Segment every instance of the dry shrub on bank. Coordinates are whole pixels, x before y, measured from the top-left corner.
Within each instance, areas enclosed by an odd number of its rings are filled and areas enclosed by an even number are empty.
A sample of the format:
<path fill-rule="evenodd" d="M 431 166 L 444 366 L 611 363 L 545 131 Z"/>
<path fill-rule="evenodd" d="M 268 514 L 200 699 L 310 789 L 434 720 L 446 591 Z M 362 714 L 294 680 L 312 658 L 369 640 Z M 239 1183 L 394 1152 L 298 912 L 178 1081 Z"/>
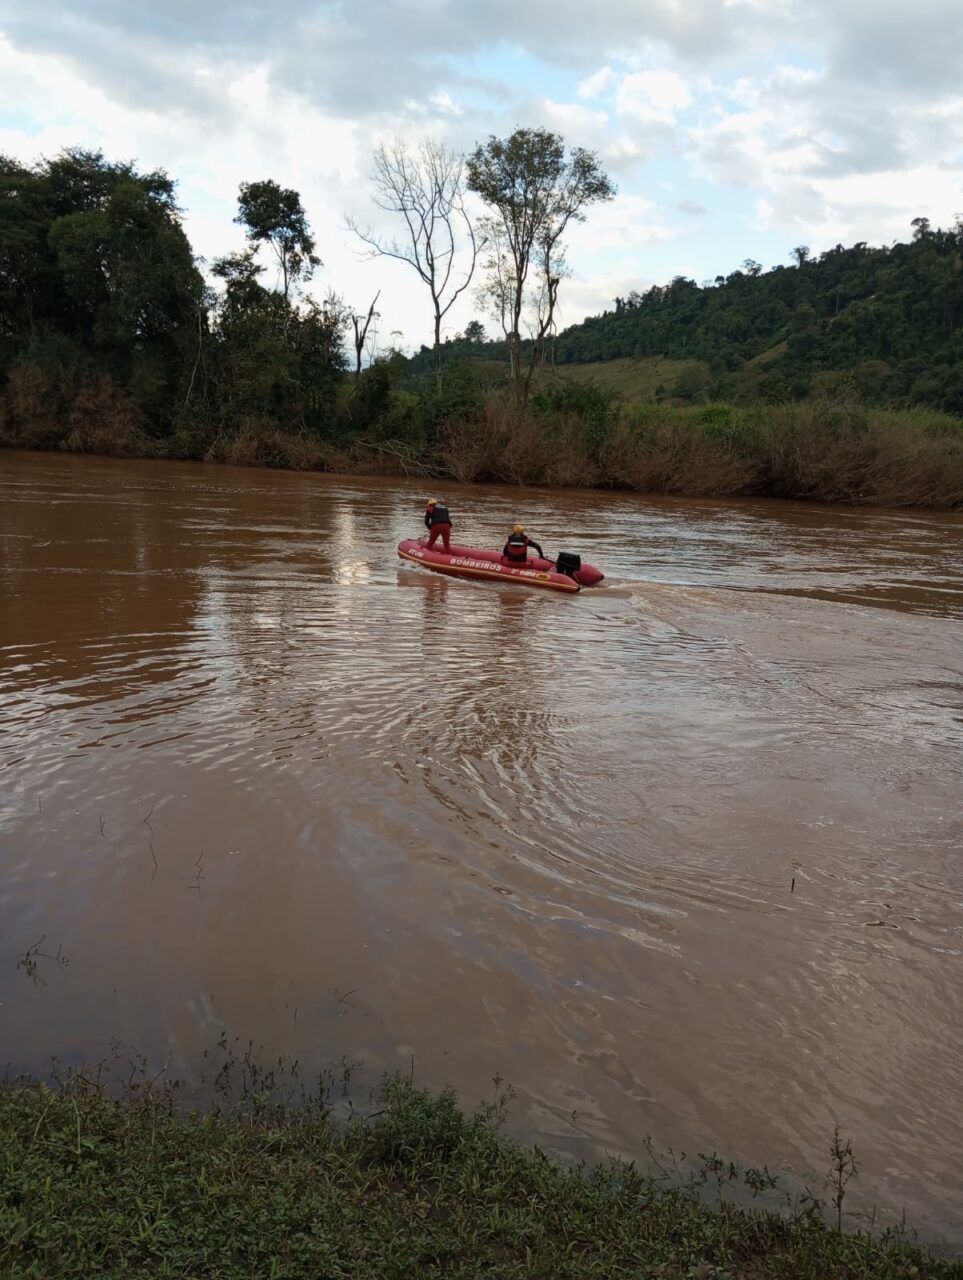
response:
<path fill-rule="evenodd" d="M 55 394 L 43 372 L 33 365 L 16 366 L 10 371 L 0 402 L 0 442 L 11 447 L 45 449 L 57 447 L 63 437 L 63 397 Z"/>
<path fill-rule="evenodd" d="M 634 423 L 623 416 L 602 428 L 571 413 L 537 414 L 521 411 L 502 399 L 490 398 L 476 418 L 448 423 L 441 434 L 441 460 L 447 472 L 459 481 L 493 481 L 561 487 L 617 487 L 652 492 L 723 495 L 750 491 L 761 468 L 730 440 L 713 437 L 669 409 L 665 415 Z"/>
<path fill-rule="evenodd" d="M 583 422 L 574 415 L 562 414 L 547 417 L 520 410 L 501 396 L 489 396 L 476 416 L 447 422 L 440 432 L 439 460 L 446 473 L 461 482 L 484 481 L 564 487 L 592 487 L 603 480 Z"/>
<path fill-rule="evenodd" d="M 367 475 L 419 477 L 427 479 L 447 473 L 434 462 L 426 458 L 422 450 L 403 440 L 359 438 L 351 444 L 349 453 L 345 455 L 345 466 L 337 468 Z"/>
<path fill-rule="evenodd" d="M 774 408 L 765 430 L 767 486 L 765 491 L 778 496 L 862 505 L 911 506 L 951 509 L 963 506 L 963 430 L 949 431 L 946 420 L 931 424 L 910 413 L 835 409 L 818 403 Z"/>
<path fill-rule="evenodd" d="M 150 451 L 150 441 L 143 430 L 139 415 L 125 395 L 106 377 L 99 377 L 79 387 L 66 414 L 65 423 L 66 432 L 60 447 L 72 452 L 84 452 L 117 456 L 142 456 Z"/>
<path fill-rule="evenodd" d="M 601 467 L 608 483 L 640 491 L 698 496 L 719 496 L 751 493 L 758 482 L 760 466 L 738 439 L 728 434 L 708 432 L 704 425 L 687 421 L 669 409 L 667 416 L 650 417 L 639 423 L 619 421 L 602 448 Z"/>
<path fill-rule="evenodd" d="M 884 419 L 879 426 L 879 447 L 869 482 L 870 501 L 885 506 L 909 506 L 954 509 L 963 508 L 963 429 L 953 438 L 942 436 L 932 437 L 921 433 L 909 435 L 899 429 L 898 425 Z"/>
<path fill-rule="evenodd" d="M 263 467 L 298 470 L 351 470 L 350 461 L 344 452 L 324 445 L 305 433 L 284 431 L 268 420 L 250 419 L 234 432 L 220 431 L 205 449 L 203 461 L 250 467 Z"/>
<path fill-rule="evenodd" d="M 142 456 L 151 451 L 151 442 L 144 432 L 140 416 L 126 395 L 105 374 L 82 380 L 73 376 L 59 375 L 54 381 L 35 365 L 24 365 L 11 369 L 0 403 L 0 443 L 19 448 L 52 449 L 120 456 Z"/>
<path fill-rule="evenodd" d="M 486 481 L 565 487 L 616 487 L 642 492 L 711 497 L 743 495 L 772 496 L 863 505 L 912 506 L 951 509 L 963 506 L 963 427 L 940 415 L 874 410 L 846 401 L 820 401 L 762 408 L 654 406 L 634 416 L 626 410 L 600 425 L 571 414 L 522 412 L 502 397 L 490 396 L 475 416 L 446 423 L 440 433 L 439 460 L 446 473 L 461 482 Z"/>
<path fill-rule="evenodd" d="M 460 483 L 470 483 L 484 480 L 491 471 L 491 440 L 474 418 L 454 420 L 444 424 L 440 431 L 438 456 L 445 473 Z"/>

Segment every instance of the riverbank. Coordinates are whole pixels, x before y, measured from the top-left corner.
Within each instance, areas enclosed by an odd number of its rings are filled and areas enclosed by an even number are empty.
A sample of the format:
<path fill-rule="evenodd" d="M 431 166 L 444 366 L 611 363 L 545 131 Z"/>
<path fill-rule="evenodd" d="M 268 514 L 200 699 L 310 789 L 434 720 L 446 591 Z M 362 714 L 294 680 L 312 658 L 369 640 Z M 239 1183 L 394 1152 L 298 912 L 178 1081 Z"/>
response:
<path fill-rule="evenodd" d="M 330 1278 L 550 1277 L 554 1280 L 637 1276 L 821 1280 L 828 1276 L 886 1280 L 961 1280 L 963 1263 L 933 1258 L 896 1236 L 876 1239 L 833 1229 L 813 1204 L 782 1213 L 733 1207 L 725 1192 L 738 1185 L 744 1195 L 772 1189 L 768 1170 L 740 1171 L 713 1158 L 687 1181 L 643 1175 L 629 1165 L 565 1169 L 535 1149 L 524 1150 L 498 1134 L 499 1102 L 465 1117 L 451 1094 L 429 1095 L 399 1077 L 389 1080 L 371 1117 L 337 1124 L 325 1098 L 286 1109 L 263 1092 L 207 1114 L 181 1112 L 172 1089 L 133 1088 L 121 1102 L 81 1077 L 52 1090 L 38 1084 L 3 1086 L 0 1095 L 0 1276 L 17 1277 L 152 1276 Z"/>
<path fill-rule="evenodd" d="M 201 460 L 239 465 L 358 474 L 418 476 L 464 482 L 620 490 L 685 497 L 771 497 L 867 506 L 952 510 L 963 507 L 963 420 L 929 410 L 896 410 L 872 407 L 845 396 L 778 405 L 674 404 L 621 404 L 612 393 L 591 384 L 560 384 L 535 395 L 528 409 L 518 409 L 499 392 L 479 393 L 468 384 L 418 396 L 392 389 L 376 414 L 366 415 L 349 398 L 327 433 L 280 427 L 275 419 L 245 419 L 229 430 L 207 431 L 187 425 L 159 438 L 147 432 L 128 402 L 105 380 L 58 405 L 44 399 L 33 386 L 12 384 L 0 402 L 0 446 L 119 456 Z"/>

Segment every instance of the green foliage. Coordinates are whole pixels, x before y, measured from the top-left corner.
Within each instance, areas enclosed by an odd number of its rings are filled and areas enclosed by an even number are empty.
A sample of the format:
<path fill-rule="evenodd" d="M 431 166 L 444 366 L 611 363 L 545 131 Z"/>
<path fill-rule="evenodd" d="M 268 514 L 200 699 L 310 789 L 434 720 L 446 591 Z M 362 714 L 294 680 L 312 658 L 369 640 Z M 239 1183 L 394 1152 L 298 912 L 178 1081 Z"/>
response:
<path fill-rule="evenodd" d="M 282 188 L 271 179 L 258 182 L 241 184 L 239 192 L 239 212 L 235 221 L 245 227 L 248 240 L 253 247 L 262 244 L 270 245 L 276 256 L 282 277 L 284 299 L 288 298 L 291 285 L 302 278 L 308 280 L 320 260 L 314 253 L 315 245 L 298 192 Z"/>
<path fill-rule="evenodd" d="M 178 217 L 172 182 L 162 173 L 139 174 L 130 164 L 109 164 L 101 154 L 75 150 L 30 169 L 8 159 L 0 160 L 0 377 L 26 360 L 50 366 L 52 349 L 65 377 L 105 374 L 126 391 L 154 434 L 162 434 L 173 402 L 181 391 L 189 344 L 199 324 L 204 288 Z"/>
<path fill-rule="evenodd" d="M 469 156 L 467 163 L 468 186 L 490 210 L 481 225 L 486 244 L 485 283 L 481 291 L 506 338 L 517 405 L 527 401 L 534 372 L 541 359 L 547 335 L 554 332 L 554 315 L 560 281 L 566 273 L 563 238 L 571 222 L 584 221 L 589 205 L 611 199 L 616 191 L 594 153 L 575 147 L 567 156 L 562 136 L 547 130 L 520 128 L 504 140 L 492 136 Z M 521 362 L 523 317 L 527 307 L 532 338 L 524 371 Z"/>
<path fill-rule="evenodd" d="M 707 362 L 715 380 L 707 389 L 714 396 L 779 404 L 809 396 L 815 377 L 823 372 L 852 372 L 863 401 L 872 404 L 924 404 L 963 415 L 963 223 L 950 230 L 933 229 L 925 219 L 915 219 L 913 241 L 875 249 L 862 242 L 846 249 L 841 244 L 814 259 L 802 244 L 793 251 L 795 266 L 777 266 L 766 273 L 756 262 L 702 287 L 680 276 L 669 284 L 615 299 L 615 309 L 565 330 L 557 339 L 555 359 L 561 365 L 631 357 L 666 357 Z M 674 393 L 681 398 L 694 398 L 687 383 Z"/>
<path fill-rule="evenodd" d="M 417 400 L 419 421 L 423 424 L 426 440 L 431 443 L 436 441 L 439 428 L 449 420 L 473 416 L 480 407 L 482 397 L 477 380 L 464 363 L 448 366 L 441 386 L 434 383 L 423 385 Z"/>
<path fill-rule="evenodd" d="M 297 280 L 317 261 L 298 195 L 268 182 L 242 187 L 242 219 L 248 228 L 249 250 L 215 262 L 212 271 L 223 283 L 222 295 L 206 288 L 182 229 L 172 181 L 163 172 L 139 173 L 132 164 L 107 162 L 100 153 L 73 150 L 29 168 L 0 156 L 0 423 L 7 441 L 47 446 L 94 447 L 133 453 L 151 436 L 152 448 L 203 456 L 222 435 L 247 431 L 254 421 L 295 432 L 320 433 L 328 427 L 344 366 L 342 313 L 307 302 L 295 307 L 285 295 L 264 288 L 254 254 L 259 243 L 269 242 L 278 254 L 286 281 Z M 110 417 L 103 431 L 77 430 L 70 423 L 89 418 L 97 402 Z"/>
<path fill-rule="evenodd" d="M 575 148 L 567 158 L 561 136 L 544 129 L 521 128 L 504 140 L 491 136 L 487 143 L 478 146 L 468 159 L 468 186 L 484 201 L 495 209 L 506 225 L 514 229 L 513 249 L 520 255 L 529 253 L 541 240 L 559 235 L 569 220 L 584 220 L 584 209 L 588 204 L 612 198 L 616 189 L 601 169 L 596 155 L 581 148 Z"/>
<path fill-rule="evenodd" d="M 550 1277 L 554 1280 L 622 1280 L 626 1277 L 700 1280 L 961 1280 L 961 1263 L 932 1258 L 897 1233 L 877 1238 L 826 1226 L 823 1206 L 812 1200 L 796 1207 L 767 1169 L 744 1170 L 709 1154 L 689 1176 L 669 1177 L 617 1162 L 565 1169 L 536 1149 L 523 1149 L 496 1133 L 502 1100 L 466 1117 L 450 1092 L 431 1096 L 399 1078 L 388 1079 L 373 1117 L 336 1125 L 323 1094 L 292 1109 L 279 1102 L 266 1076 L 255 1093 L 209 1114 L 179 1114 L 171 1092 L 150 1087 L 118 1101 L 78 1078 L 53 1092 L 40 1086 L 0 1087 L 0 1276 L 20 1278 L 134 1280 L 138 1277 L 277 1277 L 292 1280 L 363 1276 L 367 1280 L 463 1280 Z M 829 1178 L 833 1220 L 845 1223 L 842 1192 L 856 1170 L 851 1147 L 836 1135 Z"/>
<path fill-rule="evenodd" d="M 562 414 L 575 416 L 588 426 L 596 438 L 600 439 L 619 415 L 616 392 L 592 380 L 582 381 L 562 381 L 535 394 L 531 401 L 532 410 L 538 414 Z"/>
<path fill-rule="evenodd" d="M 386 415 L 390 405 L 393 381 L 392 368 L 388 361 L 380 360 L 375 362 L 363 371 L 356 388 L 347 403 L 347 421 L 354 430 L 364 431 Z"/>

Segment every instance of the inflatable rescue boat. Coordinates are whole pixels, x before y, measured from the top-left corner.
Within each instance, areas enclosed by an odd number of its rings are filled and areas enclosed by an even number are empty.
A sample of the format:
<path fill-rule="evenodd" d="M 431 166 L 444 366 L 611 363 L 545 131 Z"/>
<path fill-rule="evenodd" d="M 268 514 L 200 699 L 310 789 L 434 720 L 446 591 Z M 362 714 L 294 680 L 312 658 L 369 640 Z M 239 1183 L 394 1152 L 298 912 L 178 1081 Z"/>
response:
<path fill-rule="evenodd" d="M 604 575 L 594 566 L 582 562 L 579 556 L 566 553 L 560 554 L 556 561 L 535 557 L 519 562 L 511 562 L 499 552 L 452 545 L 447 553 L 438 544 L 430 550 L 424 540 L 406 539 L 397 545 L 399 558 L 419 564 L 432 571 L 453 576 L 505 582 L 568 593 L 576 593 L 583 587 L 595 586 L 603 581 Z"/>

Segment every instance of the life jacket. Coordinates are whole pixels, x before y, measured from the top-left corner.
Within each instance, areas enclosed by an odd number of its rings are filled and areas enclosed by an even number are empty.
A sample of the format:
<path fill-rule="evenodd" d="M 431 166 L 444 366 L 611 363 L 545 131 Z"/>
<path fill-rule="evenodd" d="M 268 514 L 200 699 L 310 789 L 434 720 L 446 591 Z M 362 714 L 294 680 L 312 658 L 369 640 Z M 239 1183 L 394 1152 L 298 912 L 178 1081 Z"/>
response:
<path fill-rule="evenodd" d="M 503 555 L 508 559 L 518 561 L 524 561 L 528 559 L 528 538 L 523 534 L 517 534 L 513 533 L 508 539 L 503 550 Z"/>
<path fill-rule="evenodd" d="M 428 511 L 429 521 L 429 526 L 445 523 L 450 524 L 451 520 L 450 514 L 447 507 L 442 504 L 438 503 Z"/>

